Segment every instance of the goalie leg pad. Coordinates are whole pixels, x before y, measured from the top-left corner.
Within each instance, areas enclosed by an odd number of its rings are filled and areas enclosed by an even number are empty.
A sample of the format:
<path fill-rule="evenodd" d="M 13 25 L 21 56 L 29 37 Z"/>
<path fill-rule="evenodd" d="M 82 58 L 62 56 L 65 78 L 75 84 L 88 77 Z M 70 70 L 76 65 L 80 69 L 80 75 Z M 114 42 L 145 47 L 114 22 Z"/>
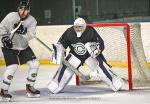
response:
<path fill-rule="evenodd" d="M 66 68 L 64 72 L 63 70 L 61 74 L 61 70 L 59 74 L 57 72 L 56 78 L 55 76 L 49 84 L 48 83 L 48 88 L 51 92 L 55 94 L 61 92 L 71 79 L 73 74 L 75 73 L 69 72 Z M 64 75 L 61 75 L 62 74 Z"/>
<path fill-rule="evenodd" d="M 14 65 L 10 65 L 6 67 L 6 70 L 4 74 L 2 86 L 2 89 L 7 90 L 8 90 L 12 80 L 15 73 L 18 68 L 18 65 L 16 64 L 12 64 Z"/>
<path fill-rule="evenodd" d="M 112 88 L 112 90 L 116 92 L 117 91 L 121 89 L 124 83 L 124 81 L 122 80 L 123 79 L 118 76 L 113 76 L 113 79 L 112 84 L 108 85 Z"/>
<path fill-rule="evenodd" d="M 85 62 L 88 66 L 88 67 L 92 69 L 96 69 L 97 70 L 99 75 L 97 76 L 102 78 L 101 79 L 105 82 L 105 83 L 111 87 L 113 91 L 117 91 L 120 90 L 123 85 L 123 80 L 118 76 L 111 71 L 109 67 L 100 57 L 94 58 L 89 57 Z"/>
<path fill-rule="evenodd" d="M 55 75 L 54 76 L 52 80 L 48 85 L 48 89 L 53 93 L 58 93 L 63 90 L 66 85 L 68 84 L 72 77 L 74 73 L 70 68 L 63 64 L 59 67 L 59 68 Z M 76 68 L 80 65 L 81 61 L 73 55 L 71 54 L 69 54 L 66 58 L 66 59 L 72 66 Z"/>
<path fill-rule="evenodd" d="M 102 57 L 97 56 L 99 57 L 96 58 L 98 62 L 98 65 L 103 72 L 107 77 L 107 79 L 108 77 L 111 82 L 112 80 L 112 76 L 114 73 L 113 72 L 109 70 L 109 66 L 108 68 L 106 64 L 101 58 Z"/>

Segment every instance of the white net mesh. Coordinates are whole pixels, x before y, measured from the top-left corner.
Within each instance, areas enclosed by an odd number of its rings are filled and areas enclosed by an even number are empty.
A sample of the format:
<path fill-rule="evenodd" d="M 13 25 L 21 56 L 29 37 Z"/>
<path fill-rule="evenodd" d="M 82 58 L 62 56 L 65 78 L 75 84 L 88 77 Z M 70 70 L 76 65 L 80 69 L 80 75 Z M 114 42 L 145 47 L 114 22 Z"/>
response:
<path fill-rule="evenodd" d="M 103 53 L 108 62 L 113 66 L 112 69 L 116 73 L 120 76 L 127 81 L 128 81 L 129 76 L 131 78 L 133 78 L 133 88 L 141 87 L 145 87 L 149 79 L 150 73 L 150 71 L 147 65 L 147 63 L 143 47 L 140 29 L 140 24 L 130 24 L 130 38 L 131 44 L 130 44 L 132 64 L 132 75 L 129 75 L 128 73 L 128 69 L 130 70 L 128 66 L 128 55 L 126 35 L 128 34 L 128 30 L 126 26 L 124 24 L 120 24 L 116 26 L 113 25 L 115 24 L 106 24 L 106 27 L 105 24 L 97 24 L 97 26 L 93 28 L 97 29 L 96 30 L 100 35 L 104 41 L 105 47 L 105 51 L 104 49 Z M 86 67 L 81 68 L 79 69 L 84 73 L 88 74 L 92 71 Z M 94 79 L 89 80 L 91 81 L 82 81 L 79 83 L 84 84 L 90 82 L 96 82 L 93 80 L 97 80 L 96 78 Z"/>

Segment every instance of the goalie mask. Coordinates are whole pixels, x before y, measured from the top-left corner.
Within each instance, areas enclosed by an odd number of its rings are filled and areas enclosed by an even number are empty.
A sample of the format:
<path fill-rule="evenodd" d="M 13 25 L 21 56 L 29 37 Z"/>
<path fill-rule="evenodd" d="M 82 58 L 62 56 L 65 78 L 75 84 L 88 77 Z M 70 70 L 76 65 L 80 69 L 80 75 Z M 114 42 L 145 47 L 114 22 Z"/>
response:
<path fill-rule="evenodd" d="M 22 0 L 19 4 L 18 8 L 17 9 L 19 15 L 22 20 L 25 20 L 28 16 L 30 12 L 30 7 L 28 3 L 29 2 L 23 1 Z"/>
<path fill-rule="evenodd" d="M 74 22 L 74 29 L 76 33 L 78 38 L 81 37 L 82 33 L 85 31 L 86 27 L 86 23 L 84 19 L 82 18 L 77 18 Z"/>

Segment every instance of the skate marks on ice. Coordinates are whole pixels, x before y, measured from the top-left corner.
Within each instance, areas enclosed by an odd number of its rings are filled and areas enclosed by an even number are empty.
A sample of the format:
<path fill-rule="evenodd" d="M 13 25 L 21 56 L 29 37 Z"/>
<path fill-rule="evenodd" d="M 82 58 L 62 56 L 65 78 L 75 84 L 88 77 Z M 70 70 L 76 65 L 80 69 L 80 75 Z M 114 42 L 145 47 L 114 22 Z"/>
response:
<path fill-rule="evenodd" d="M 26 94 L 25 90 L 20 90 L 12 91 L 9 93 L 13 94 L 12 104 L 49 104 L 47 103 L 57 104 L 61 103 L 66 104 L 101 104 L 99 103 L 110 104 L 111 102 L 115 102 L 112 104 L 121 104 L 119 103 L 126 104 L 134 104 L 132 103 L 136 102 L 136 104 L 149 104 L 150 102 L 149 95 L 150 97 L 150 90 L 135 90 L 131 92 L 127 90 L 122 90 L 118 92 L 114 92 L 109 88 L 98 86 L 99 87 L 87 86 L 74 86 L 68 85 L 61 93 L 57 94 L 51 94 L 47 88 L 46 87 L 38 88 L 41 92 L 41 97 L 39 98 L 27 98 L 25 94 Z M 0 104 L 6 104 L 6 102 L 0 102 Z M 142 103 L 143 102 L 145 103 Z"/>
<path fill-rule="evenodd" d="M 87 99 L 96 100 L 100 100 L 100 94 L 105 93 L 105 94 L 110 93 L 112 93 L 112 91 L 108 89 L 104 88 L 97 87 L 83 86 L 74 86 L 70 85 L 68 86 L 62 91 L 60 92 L 62 93 L 56 94 L 52 94 L 48 95 L 50 96 L 50 99 L 63 99 L 61 100 L 66 99 L 70 99 L 74 100 L 79 99 L 81 100 L 82 98 L 82 100 Z"/>
<path fill-rule="evenodd" d="M 10 92 L 13 95 L 12 102 L 37 102 L 41 101 L 43 102 L 47 101 L 64 100 L 71 100 L 73 101 L 78 99 L 81 100 L 85 101 L 86 100 L 95 100 L 100 101 L 101 99 L 101 95 L 114 93 L 111 89 L 107 88 L 99 87 L 81 86 L 76 86 L 68 85 L 62 92 L 58 94 L 54 94 L 50 93 L 48 89 L 46 88 L 38 88 L 41 92 L 41 97 L 39 98 L 28 98 L 26 95 L 26 91 L 24 90 L 18 90 Z"/>

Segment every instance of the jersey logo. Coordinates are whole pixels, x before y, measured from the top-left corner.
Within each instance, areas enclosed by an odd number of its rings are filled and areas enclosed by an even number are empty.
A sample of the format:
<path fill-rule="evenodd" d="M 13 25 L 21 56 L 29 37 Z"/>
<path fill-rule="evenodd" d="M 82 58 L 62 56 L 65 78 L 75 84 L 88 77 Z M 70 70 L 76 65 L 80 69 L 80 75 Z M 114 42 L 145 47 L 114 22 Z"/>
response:
<path fill-rule="evenodd" d="M 78 43 L 74 44 L 71 44 L 74 48 L 75 53 L 79 55 L 85 55 L 86 51 L 87 51 L 84 44 L 82 43 Z"/>

